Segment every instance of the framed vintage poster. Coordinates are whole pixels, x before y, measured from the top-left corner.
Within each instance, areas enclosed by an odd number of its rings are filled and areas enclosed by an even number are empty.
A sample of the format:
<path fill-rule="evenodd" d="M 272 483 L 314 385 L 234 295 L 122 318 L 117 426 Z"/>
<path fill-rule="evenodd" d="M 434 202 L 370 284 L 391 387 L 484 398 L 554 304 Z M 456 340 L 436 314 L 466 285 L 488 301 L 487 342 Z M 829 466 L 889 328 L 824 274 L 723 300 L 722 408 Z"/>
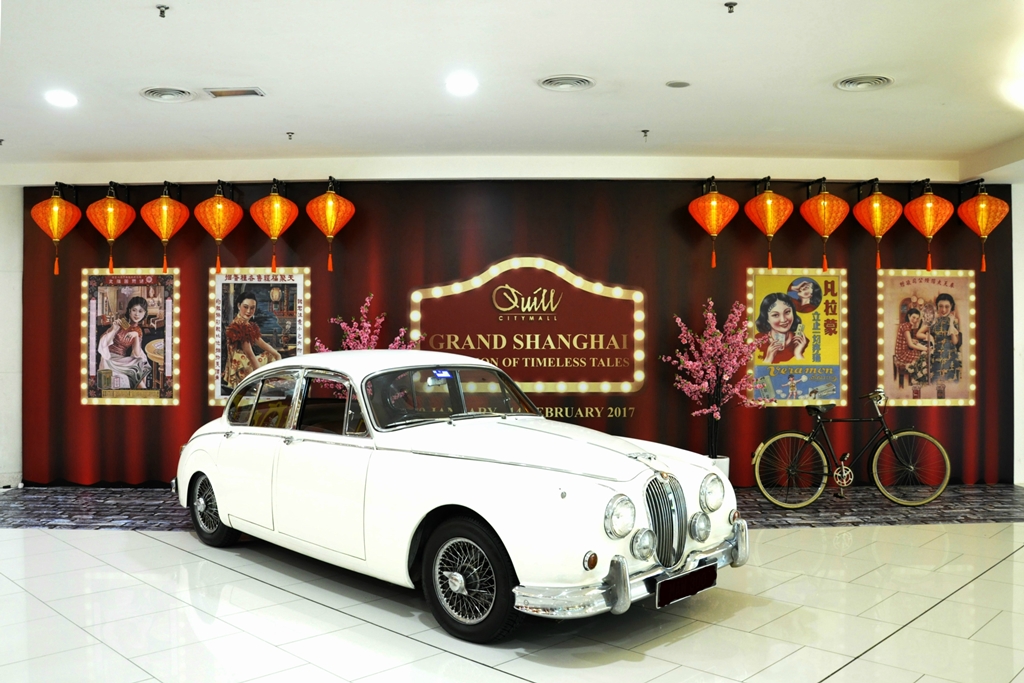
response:
<path fill-rule="evenodd" d="M 237 384 L 255 369 L 275 360 L 309 353 L 310 341 L 309 333 L 310 293 L 309 268 L 281 268 L 273 273 L 271 268 L 223 268 L 219 274 L 211 267 L 209 276 L 210 298 L 209 376 L 208 395 L 210 405 L 222 405 Z"/>
<path fill-rule="evenodd" d="M 753 398 L 774 400 L 773 406 L 795 406 L 830 403 L 847 405 L 848 343 L 847 333 L 848 295 L 845 269 L 833 269 L 823 272 L 818 269 L 747 269 L 748 311 L 751 321 L 751 338 L 759 341 L 752 361 L 754 380 Z"/>
<path fill-rule="evenodd" d="M 179 290 L 179 269 L 170 269 L 166 274 L 160 269 L 128 268 L 110 272 L 106 269 L 82 269 L 82 364 L 81 403 L 88 404 L 178 405 L 179 387 Z"/>
<path fill-rule="evenodd" d="M 883 270 L 878 272 L 878 336 L 879 381 L 895 405 L 935 405 L 962 406 L 975 404 L 976 370 L 975 273 L 971 270 Z"/>

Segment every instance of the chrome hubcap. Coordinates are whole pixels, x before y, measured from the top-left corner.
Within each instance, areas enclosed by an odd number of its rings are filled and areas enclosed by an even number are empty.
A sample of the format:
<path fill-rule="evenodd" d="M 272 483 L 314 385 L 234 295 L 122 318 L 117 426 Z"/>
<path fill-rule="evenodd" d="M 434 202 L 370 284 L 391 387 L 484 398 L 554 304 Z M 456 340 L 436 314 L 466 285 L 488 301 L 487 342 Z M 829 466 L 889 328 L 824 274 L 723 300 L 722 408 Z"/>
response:
<path fill-rule="evenodd" d="M 493 607 L 496 595 L 495 574 L 490 561 L 482 549 L 474 542 L 465 538 L 455 538 L 446 542 L 437 552 L 434 562 L 433 580 L 435 593 L 447 613 L 458 622 L 469 625 L 480 623 L 487 617 Z"/>
<path fill-rule="evenodd" d="M 202 513 L 206 510 L 206 504 L 204 498 L 198 498 L 196 502 L 196 508 L 197 512 Z"/>

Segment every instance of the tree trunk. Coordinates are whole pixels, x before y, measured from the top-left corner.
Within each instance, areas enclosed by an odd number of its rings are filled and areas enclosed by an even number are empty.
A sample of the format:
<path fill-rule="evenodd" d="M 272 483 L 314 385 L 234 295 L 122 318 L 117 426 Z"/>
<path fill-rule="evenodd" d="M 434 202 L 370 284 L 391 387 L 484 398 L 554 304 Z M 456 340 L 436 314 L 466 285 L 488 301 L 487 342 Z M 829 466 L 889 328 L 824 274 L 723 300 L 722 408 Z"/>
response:
<path fill-rule="evenodd" d="M 718 440 L 720 428 L 720 419 L 716 419 L 714 414 L 708 414 L 708 456 L 713 459 L 719 456 L 718 447 Z M 720 415 L 723 407 L 720 405 L 722 394 L 721 383 L 719 381 L 711 397 L 712 404 L 717 406 Z"/>

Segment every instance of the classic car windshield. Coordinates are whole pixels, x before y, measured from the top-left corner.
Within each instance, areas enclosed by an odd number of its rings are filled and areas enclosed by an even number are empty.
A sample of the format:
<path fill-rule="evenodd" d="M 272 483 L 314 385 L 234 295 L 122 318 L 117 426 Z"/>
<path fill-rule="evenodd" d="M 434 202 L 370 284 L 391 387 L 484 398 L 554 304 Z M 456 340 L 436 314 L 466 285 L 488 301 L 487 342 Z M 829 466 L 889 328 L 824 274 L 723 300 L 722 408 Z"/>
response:
<path fill-rule="evenodd" d="M 437 420 L 491 415 L 538 414 L 537 410 L 516 385 L 504 375 L 489 368 L 425 367 L 386 372 L 369 378 L 365 383 L 365 391 L 369 406 L 378 425 L 384 429 Z"/>

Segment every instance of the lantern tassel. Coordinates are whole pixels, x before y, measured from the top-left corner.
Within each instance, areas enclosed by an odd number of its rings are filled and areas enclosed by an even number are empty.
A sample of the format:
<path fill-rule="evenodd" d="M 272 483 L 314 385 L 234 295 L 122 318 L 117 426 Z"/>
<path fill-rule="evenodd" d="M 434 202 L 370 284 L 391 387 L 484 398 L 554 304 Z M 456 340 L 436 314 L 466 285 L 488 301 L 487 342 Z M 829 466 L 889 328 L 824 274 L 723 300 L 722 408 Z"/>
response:
<path fill-rule="evenodd" d="M 167 259 L 166 252 L 166 248 L 165 246 L 163 257 L 163 270 L 162 272 L 166 274 L 168 272 Z"/>
<path fill-rule="evenodd" d="M 55 251 L 54 275 L 59 275 L 59 240 L 53 240 Z"/>
<path fill-rule="evenodd" d="M 876 236 L 876 270 L 881 270 L 880 247 L 881 236 Z"/>
<path fill-rule="evenodd" d="M 986 236 L 981 239 L 982 254 L 981 263 L 981 272 L 986 272 L 987 268 L 986 267 L 986 259 L 985 250 Z"/>
<path fill-rule="evenodd" d="M 109 273 L 114 274 L 114 264 L 112 251 L 114 242 L 112 239 L 108 239 L 109 249 L 108 269 Z"/>
<path fill-rule="evenodd" d="M 333 263 L 332 254 L 329 253 L 328 258 L 328 270 L 329 272 L 333 272 Z"/>
<path fill-rule="evenodd" d="M 711 266 L 713 269 L 716 268 L 716 258 L 715 243 L 715 239 L 716 238 L 712 237 L 712 249 Z"/>
<path fill-rule="evenodd" d="M 221 273 L 221 265 L 220 252 L 221 240 L 217 238 L 216 243 L 217 248 L 216 265 L 216 273 Z"/>
<path fill-rule="evenodd" d="M 930 250 L 931 238 L 928 238 L 928 244 L 927 263 L 926 270 L 930 272 L 932 269 L 932 256 Z"/>
<path fill-rule="evenodd" d="M 767 266 L 768 270 L 773 268 L 771 251 L 770 250 L 770 244 L 769 246 L 768 257 L 767 262 Z"/>
<path fill-rule="evenodd" d="M 823 273 L 828 271 L 827 253 L 826 249 L 827 245 L 827 236 L 823 240 L 823 252 L 822 271 Z"/>
<path fill-rule="evenodd" d="M 53 275 L 59 275 L 59 256 L 58 256 L 55 259 Z M 983 269 L 984 271 L 984 266 Z"/>

